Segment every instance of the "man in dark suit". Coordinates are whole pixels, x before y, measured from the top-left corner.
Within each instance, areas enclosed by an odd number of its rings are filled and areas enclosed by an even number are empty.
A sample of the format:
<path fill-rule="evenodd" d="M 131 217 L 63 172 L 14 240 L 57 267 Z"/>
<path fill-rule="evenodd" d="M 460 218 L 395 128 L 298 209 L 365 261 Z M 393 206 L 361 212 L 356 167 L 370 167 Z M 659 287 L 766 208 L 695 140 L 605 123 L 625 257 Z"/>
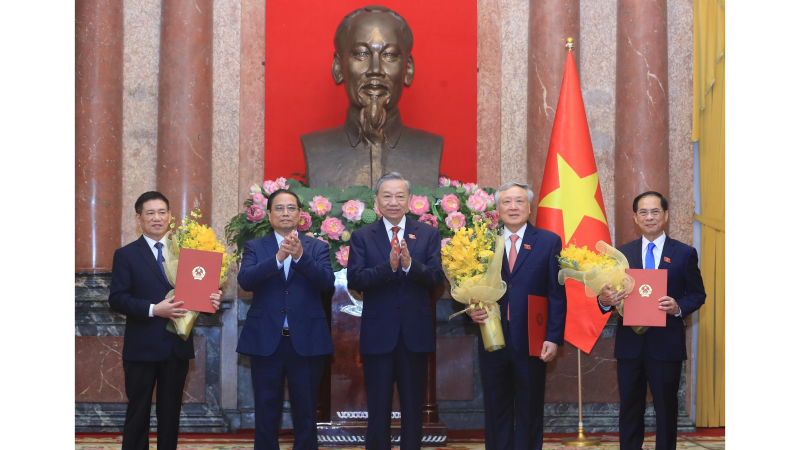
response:
<path fill-rule="evenodd" d="M 236 352 L 250 356 L 255 406 L 255 450 L 279 450 L 278 436 L 285 385 L 287 379 L 290 398 L 295 450 L 317 450 L 316 417 L 318 393 L 326 356 L 335 352 L 322 303 L 322 293 L 334 288 L 334 276 L 330 262 L 329 246 L 322 241 L 296 233 L 300 220 L 300 200 L 296 194 L 281 188 L 270 195 L 268 200 L 269 220 L 275 232 L 246 243 L 238 277 L 238 281 L 243 290 L 253 292 L 253 300 L 240 336 Z"/>
<path fill-rule="evenodd" d="M 630 327 L 622 325 L 622 319 L 617 322 L 615 349 L 620 397 L 620 450 L 642 450 L 645 430 L 644 416 L 648 383 L 653 399 L 657 423 L 656 450 L 675 450 L 677 441 L 678 394 L 683 360 L 687 359 L 684 319 L 702 306 L 706 296 L 698 264 L 698 256 L 694 248 L 668 237 L 664 231 L 669 215 L 667 199 L 657 192 L 650 191 L 639 195 L 633 201 L 633 219 L 642 232 L 642 237 L 619 247 L 633 269 L 668 269 L 667 295 L 659 299 L 659 309 L 667 312 L 666 327 L 651 327 L 639 335 Z M 606 313 L 615 308 L 625 296 L 625 292 L 612 290 L 608 285 L 598 298 L 601 310 Z"/>
<path fill-rule="evenodd" d="M 351 237 L 347 276 L 349 288 L 363 293 L 363 307 L 360 338 L 360 352 L 362 356 L 368 407 L 368 425 L 366 435 L 366 448 L 372 450 L 391 450 L 390 429 L 393 388 L 396 381 L 401 407 L 401 435 L 400 446 L 402 450 L 420 449 L 422 436 L 422 408 L 426 382 L 428 353 L 435 351 L 433 313 L 429 301 L 429 291 L 443 284 L 444 276 L 441 264 L 441 239 L 438 230 L 428 225 L 407 218 L 410 184 L 401 174 L 392 171 L 377 181 L 375 201 L 383 218 L 354 232 Z"/>
<path fill-rule="evenodd" d="M 501 322 L 506 344 L 505 348 L 489 352 L 480 344 L 479 357 L 484 395 L 486 443 L 487 450 L 504 450 L 541 449 L 543 444 L 543 425 L 546 364 L 556 356 L 557 346 L 563 345 L 567 306 L 565 289 L 558 281 L 559 266 L 556 258 L 562 249 L 562 240 L 555 233 L 535 227 L 528 222 L 533 193 L 526 184 L 512 182 L 501 186 L 495 194 L 499 215 L 504 224 L 505 248 L 502 277 L 507 284 L 507 293 L 497 302 L 501 312 Z M 530 356 L 528 336 L 528 295 L 547 298 L 548 310 L 547 329 L 540 357 Z M 489 317 L 485 308 L 467 311 L 474 322 L 483 323 Z"/>
<path fill-rule="evenodd" d="M 114 254 L 109 302 L 112 309 L 126 316 L 122 358 L 125 377 L 125 389 L 128 400 L 122 445 L 122 450 L 145 450 L 149 448 L 148 435 L 152 394 L 156 384 L 157 449 L 176 450 L 183 390 L 190 360 L 194 358 L 193 333 L 185 340 L 166 329 L 167 321 L 184 316 L 187 310 L 181 308 L 183 302 L 173 302 L 174 296 L 164 299 L 172 288 L 167 280 L 163 265 L 169 256 L 165 249 L 171 216 L 168 199 L 158 192 L 151 191 L 141 195 L 135 203 L 136 219 L 143 233 L 139 239 L 117 250 Z M 218 310 L 221 291 L 209 294 L 214 308 Z"/>

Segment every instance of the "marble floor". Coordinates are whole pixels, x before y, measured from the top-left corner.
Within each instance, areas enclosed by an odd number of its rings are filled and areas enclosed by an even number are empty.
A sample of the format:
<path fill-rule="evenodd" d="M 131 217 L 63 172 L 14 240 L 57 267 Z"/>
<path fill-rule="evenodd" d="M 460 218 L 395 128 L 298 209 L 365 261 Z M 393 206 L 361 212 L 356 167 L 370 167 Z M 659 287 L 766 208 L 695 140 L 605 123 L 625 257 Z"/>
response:
<path fill-rule="evenodd" d="M 243 434 L 239 435 L 182 435 L 179 439 L 178 450 L 248 450 L 253 449 L 253 441 L 252 434 Z M 680 435 L 677 444 L 677 450 L 724 450 L 725 446 L 724 430 L 722 433 L 701 433 Z M 75 450 L 119 450 L 121 446 L 121 436 L 117 434 L 108 434 L 104 435 L 76 435 L 75 444 Z M 448 445 L 440 448 L 447 450 L 484 450 L 484 442 L 481 438 L 465 436 L 451 438 Z M 600 445 L 594 448 L 605 450 L 619 449 L 618 436 L 614 434 L 604 434 L 600 433 L 593 435 L 601 438 Z M 545 435 L 544 442 L 544 449 L 555 450 L 577 449 L 578 447 L 565 446 L 561 443 L 562 435 Z M 281 438 L 280 450 L 290 450 L 292 443 L 291 437 Z M 654 436 L 649 434 L 644 443 L 644 449 L 655 449 Z M 150 449 L 156 450 L 156 443 L 155 436 L 150 437 Z M 331 449 L 363 449 L 364 447 L 326 447 Z M 425 449 L 435 449 L 433 446 Z M 719 436 L 715 434 L 724 434 Z"/>

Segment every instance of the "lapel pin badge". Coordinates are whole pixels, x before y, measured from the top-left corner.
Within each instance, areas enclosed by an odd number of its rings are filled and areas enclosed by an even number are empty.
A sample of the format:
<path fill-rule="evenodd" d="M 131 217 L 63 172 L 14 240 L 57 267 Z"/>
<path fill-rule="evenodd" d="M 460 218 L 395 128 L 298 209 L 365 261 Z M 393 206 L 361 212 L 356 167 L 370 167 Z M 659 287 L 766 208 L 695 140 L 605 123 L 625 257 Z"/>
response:
<path fill-rule="evenodd" d="M 663 258 L 666 263 L 671 263 L 671 262 L 670 258 L 666 257 Z"/>
<path fill-rule="evenodd" d="M 527 244 L 524 244 L 524 248 L 527 250 L 530 250 L 531 248 L 531 246 Z"/>
<path fill-rule="evenodd" d="M 413 234 L 409 234 L 409 238 L 412 239 L 416 239 L 416 236 Z"/>

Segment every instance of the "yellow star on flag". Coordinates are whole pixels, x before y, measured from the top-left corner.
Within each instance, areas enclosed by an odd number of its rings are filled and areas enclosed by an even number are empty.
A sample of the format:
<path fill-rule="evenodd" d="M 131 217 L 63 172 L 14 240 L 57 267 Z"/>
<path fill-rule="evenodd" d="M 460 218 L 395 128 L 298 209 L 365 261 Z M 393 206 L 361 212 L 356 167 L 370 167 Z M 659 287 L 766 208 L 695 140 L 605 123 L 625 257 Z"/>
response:
<path fill-rule="evenodd" d="M 578 175 L 558 153 L 557 157 L 559 188 L 551 192 L 541 200 L 538 206 L 562 210 L 564 229 L 565 242 L 569 242 L 572 236 L 585 216 L 596 219 L 607 225 L 606 219 L 595 197 L 599 181 L 597 172 L 583 178 Z"/>

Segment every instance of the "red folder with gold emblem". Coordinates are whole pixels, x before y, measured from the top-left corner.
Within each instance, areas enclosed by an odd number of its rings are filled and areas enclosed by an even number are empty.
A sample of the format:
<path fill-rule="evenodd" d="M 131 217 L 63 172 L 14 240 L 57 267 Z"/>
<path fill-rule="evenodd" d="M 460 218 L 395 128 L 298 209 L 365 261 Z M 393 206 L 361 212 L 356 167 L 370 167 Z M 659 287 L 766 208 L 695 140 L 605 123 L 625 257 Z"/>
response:
<path fill-rule="evenodd" d="M 544 341 L 546 336 L 549 305 L 547 297 L 528 295 L 528 329 L 529 351 L 530 356 L 536 356 L 540 358 Z"/>
<path fill-rule="evenodd" d="M 182 308 L 192 311 L 214 313 L 215 311 L 211 302 L 210 295 L 218 292 L 222 265 L 223 253 L 189 249 L 184 248 L 180 250 L 175 288 L 175 302 L 184 301 Z"/>
<path fill-rule="evenodd" d="M 659 299 L 667 295 L 667 269 L 626 269 L 626 273 L 633 277 L 635 284 L 632 292 L 625 298 L 623 308 L 623 326 L 666 327 L 666 311 L 659 310 Z"/>

